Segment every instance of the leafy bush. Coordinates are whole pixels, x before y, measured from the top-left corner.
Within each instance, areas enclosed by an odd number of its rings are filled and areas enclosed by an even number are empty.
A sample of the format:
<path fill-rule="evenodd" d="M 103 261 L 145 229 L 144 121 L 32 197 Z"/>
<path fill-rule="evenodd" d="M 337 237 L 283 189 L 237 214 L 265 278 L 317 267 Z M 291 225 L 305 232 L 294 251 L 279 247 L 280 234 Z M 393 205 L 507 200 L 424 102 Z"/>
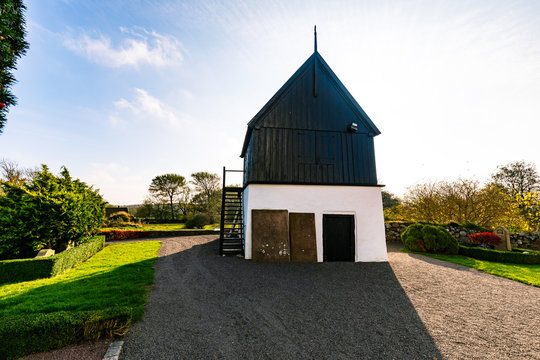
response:
<path fill-rule="evenodd" d="M 73 180 L 67 169 L 63 167 L 59 177 L 51 173 L 44 164 L 41 171 L 35 173 L 33 179 L 29 182 L 20 186 L 16 186 L 5 182 L 0 182 L 0 189 L 4 191 L 0 198 L 0 227 L 2 231 L 0 235 L 0 259 L 8 259 L 30 257 L 34 256 L 35 252 L 43 248 L 51 248 L 59 252 L 70 246 L 81 244 L 98 230 L 102 223 L 105 211 L 105 203 L 99 192 L 78 179 Z"/>
<path fill-rule="evenodd" d="M 109 220 L 120 222 L 128 222 L 132 220 L 133 216 L 132 216 L 128 213 L 124 211 L 120 211 L 114 213 L 109 216 Z"/>
<path fill-rule="evenodd" d="M 535 252 L 528 253 L 524 253 L 509 251 L 503 251 L 487 249 L 475 247 L 471 247 L 459 246 L 459 254 L 469 257 L 481 260 L 503 263 L 528 264 L 540 264 L 540 254 Z"/>
<path fill-rule="evenodd" d="M 497 235 L 493 233 L 489 232 L 484 232 L 482 233 L 477 233 L 469 235 L 469 239 L 470 238 L 472 242 L 483 245 L 496 245 L 501 243 L 501 238 Z"/>
<path fill-rule="evenodd" d="M 42 278 L 46 278 L 58 275 L 72 268 L 82 262 L 96 253 L 104 247 L 105 236 L 96 236 L 86 243 L 64 251 L 56 255 L 45 258 L 20 259 L 0 261 L 0 283 L 28 281 Z"/>
<path fill-rule="evenodd" d="M 417 224 L 413 224 L 406 229 L 401 236 L 403 242 L 406 248 L 413 251 L 417 251 L 434 253 L 457 254 L 459 249 L 457 240 L 452 237 L 450 233 L 443 228 L 437 226 Z"/>
<path fill-rule="evenodd" d="M 48 351 L 85 340 L 96 340 L 103 337 L 122 336 L 127 332 L 132 320 L 132 315 L 130 307 L 116 307 L 98 311 L 70 312 L 63 311 L 50 313 L 41 313 L 5 318 L 0 324 L 0 354 L 3 359 L 15 359 L 36 352 Z"/>
<path fill-rule="evenodd" d="M 189 219 L 186 222 L 186 228 L 194 229 L 197 228 L 202 228 L 206 225 L 207 225 L 211 224 L 211 220 L 209 215 L 205 213 L 200 213 Z"/>

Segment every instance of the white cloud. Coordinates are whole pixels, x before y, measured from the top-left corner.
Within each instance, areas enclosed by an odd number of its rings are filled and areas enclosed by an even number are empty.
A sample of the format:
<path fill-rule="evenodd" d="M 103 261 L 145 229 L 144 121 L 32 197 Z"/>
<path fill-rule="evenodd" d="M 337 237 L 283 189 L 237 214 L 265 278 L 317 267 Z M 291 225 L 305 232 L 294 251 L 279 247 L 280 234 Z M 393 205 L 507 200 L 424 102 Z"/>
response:
<path fill-rule="evenodd" d="M 134 119 L 140 119 L 146 121 L 160 122 L 173 127 L 178 127 L 187 125 L 191 123 L 191 118 L 185 114 L 181 114 L 170 107 L 159 99 L 149 94 L 146 90 L 135 88 L 135 96 L 131 101 L 124 98 L 114 102 L 114 106 L 116 110 L 114 114 L 109 117 L 110 122 L 114 125 L 122 123 L 124 118 Z"/>
<path fill-rule="evenodd" d="M 64 36 L 64 45 L 68 48 L 85 57 L 89 60 L 102 66 L 113 67 L 132 66 L 137 67 L 141 65 L 145 65 L 157 67 L 180 64 L 183 60 L 183 56 L 181 51 L 182 45 L 175 37 L 168 35 L 164 35 L 138 27 L 135 27 L 130 29 L 120 28 L 121 32 L 128 35 L 119 44 L 115 46 L 109 37 L 101 34 L 94 38 L 84 32 L 76 38 L 70 35 Z"/>

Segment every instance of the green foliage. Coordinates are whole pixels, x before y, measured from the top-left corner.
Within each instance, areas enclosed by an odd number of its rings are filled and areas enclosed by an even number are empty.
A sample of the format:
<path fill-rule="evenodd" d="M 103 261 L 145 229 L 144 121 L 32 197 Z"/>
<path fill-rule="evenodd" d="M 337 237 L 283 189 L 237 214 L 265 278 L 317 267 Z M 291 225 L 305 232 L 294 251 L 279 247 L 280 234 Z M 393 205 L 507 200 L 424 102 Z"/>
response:
<path fill-rule="evenodd" d="M 70 312 L 64 311 L 49 313 L 40 313 L 8 318 L 0 323 L 0 337 L 2 341 L 0 345 L 0 353 L 3 359 L 15 359 L 32 353 L 52 350 L 83 341 L 94 341 L 100 338 L 124 335 L 131 324 L 132 318 L 131 309 L 127 307 L 116 307 L 103 310 L 80 312 Z"/>
<path fill-rule="evenodd" d="M 197 193 L 193 196 L 192 203 L 197 212 L 209 214 L 211 222 L 217 222 L 221 209 L 221 191 L 220 177 L 216 174 L 205 172 L 199 172 L 191 174 L 192 182 L 195 186 Z"/>
<path fill-rule="evenodd" d="M 407 249 L 414 251 L 437 253 L 457 254 L 459 249 L 457 240 L 452 237 L 450 233 L 441 227 L 429 225 L 413 224 L 408 227 L 401 236 L 403 242 Z"/>
<path fill-rule="evenodd" d="M 481 260 L 483 260 L 503 263 L 526 264 L 540 264 L 540 254 L 533 252 L 529 253 L 525 253 L 510 251 L 503 251 L 487 249 L 483 248 L 473 247 L 459 246 L 459 254 L 462 255 Z"/>
<path fill-rule="evenodd" d="M 399 198 L 394 194 L 390 192 L 383 190 L 381 191 L 382 197 L 383 209 L 388 209 L 396 206 L 400 204 L 401 202 Z"/>
<path fill-rule="evenodd" d="M 0 7 L 0 135 L 6 122 L 7 109 L 11 106 L 16 104 L 16 97 L 12 94 L 11 89 L 15 82 L 13 72 L 16 68 L 17 60 L 25 54 L 29 46 L 25 39 L 25 21 L 24 16 L 25 6 L 21 0 L 2 0 Z"/>
<path fill-rule="evenodd" d="M 477 232 L 488 232 L 491 230 L 477 224 L 473 222 L 464 222 L 466 223 L 460 225 L 463 227 Z"/>
<path fill-rule="evenodd" d="M 422 232 L 424 225 L 420 224 L 413 224 L 408 226 L 406 230 L 401 234 L 401 238 L 403 243 L 407 249 L 418 252 L 425 251 L 420 245 L 420 242 L 423 236 L 423 232 Z"/>
<path fill-rule="evenodd" d="M 43 248 L 51 248 L 59 252 L 70 246 L 78 245 L 97 232 L 101 226 L 105 212 L 105 202 L 99 193 L 78 179 L 73 180 L 67 169 L 63 167 L 60 176 L 54 176 L 44 164 L 41 171 L 35 173 L 32 180 L 19 186 L 12 185 L 6 182 L 0 182 L 0 186 L 4 193 L 0 195 L 0 227 L 2 231 L 0 235 L 0 259 L 5 259 L 31 257 L 39 250 Z"/>
<path fill-rule="evenodd" d="M 208 225 L 212 223 L 209 215 L 205 213 L 199 213 L 194 216 L 190 219 L 187 220 L 185 224 L 186 228 L 191 229 L 199 228 L 200 229 L 204 228 L 205 225 Z"/>
<path fill-rule="evenodd" d="M 166 174 L 154 177 L 148 191 L 158 198 L 165 198 L 169 201 L 170 209 L 170 220 L 175 220 L 174 203 L 176 198 L 182 191 L 186 184 L 186 180 L 183 176 L 176 174 Z"/>
<path fill-rule="evenodd" d="M 20 259 L 0 261 L 0 284 L 11 282 L 15 282 L 28 281 L 43 278 L 47 278 L 61 274 L 87 259 L 96 253 L 104 247 L 105 240 L 105 236 L 96 236 L 86 243 L 64 251 L 51 257 L 43 258 Z"/>
<path fill-rule="evenodd" d="M 154 265 L 160 245 L 156 240 L 135 243 L 121 244 L 108 246 L 85 262 L 61 275 L 51 278 L 0 285 L 0 340 L 0 358 L 14 358 L 34 352 L 50 350 L 87 339 L 92 340 L 103 336 L 122 335 L 129 325 L 131 319 L 135 321 L 140 320 L 144 313 L 148 286 L 154 282 Z"/>

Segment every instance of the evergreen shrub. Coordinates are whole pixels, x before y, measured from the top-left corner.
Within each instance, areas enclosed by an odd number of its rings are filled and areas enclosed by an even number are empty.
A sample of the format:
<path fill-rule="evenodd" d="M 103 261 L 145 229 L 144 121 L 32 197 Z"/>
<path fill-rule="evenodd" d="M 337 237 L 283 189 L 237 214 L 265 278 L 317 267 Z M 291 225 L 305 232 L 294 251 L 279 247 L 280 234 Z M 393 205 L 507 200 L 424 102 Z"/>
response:
<path fill-rule="evenodd" d="M 206 225 L 212 224 L 211 223 L 211 219 L 209 215 L 205 213 L 199 213 L 194 216 L 186 221 L 186 228 L 193 229 L 198 228 L 202 228 Z"/>
<path fill-rule="evenodd" d="M 401 234 L 402 241 L 406 248 L 413 251 L 449 254 L 457 254 L 459 250 L 459 246 L 457 240 L 453 238 L 451 234 L 445 229 L 438 226 L 418 224 L 412 224 Z"/>
<path fill-rule="evenodd" d="M 5 259 L 24 258 L 33 257 L 37 251 L 47 247 L 60 252 L 69 247 L 83 243 L 98 231 L 102 224 L 105 212 L 105 203 L 99 192 L 78 179 L 72 179 L 67 169 L 63 166 L 60 176 L 54 176 L 44 164 L 41 171 L 35 173 L 31 181 L 20 186 L 16 186 L 5 182 L 0 182 L 0 230 L 0 260 Z"/>

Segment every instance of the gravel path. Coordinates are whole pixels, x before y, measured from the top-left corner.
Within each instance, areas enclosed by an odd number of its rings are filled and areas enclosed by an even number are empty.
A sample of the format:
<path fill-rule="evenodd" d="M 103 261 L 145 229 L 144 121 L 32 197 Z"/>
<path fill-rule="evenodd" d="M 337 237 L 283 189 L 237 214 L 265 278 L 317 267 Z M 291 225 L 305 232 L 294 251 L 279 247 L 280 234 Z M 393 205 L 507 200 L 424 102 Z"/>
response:
<path fill-rule="evenodd" d="M 92 342 L 88 342 L 80 344 L 68 346 L 66 347 L 48 352 L 34 354 L 23 357 L 21 360 L 82 360 L 80 359 L 89 360 L 102 360 L 109 346 L 109 341 L 103 340 Z"/>
<path fill-rule="evenodd" d="M 540 288 L 527 285 L 507 279 L 491 275 L 466 267 L 418 255 L 399 252 L 398 246 L 389 247 L 389 259 L 392 269 L 426 327 L 436 343 L 441 353 L 448 359 L 540 359 Z"/>
<path fill-rule="evenodd" d="M 390 263 L 331 263 L 308 264 L 288 263 L 256 263 L 233 257 L 218 257 L 215 235 L 164 239 L 156 269 L 156 288 L 150 293 L 145 320 L 134 325 L 126 337 L 121 359 L 360 359 L 540 359 L 539 320 L 540 289 L 459 266 L 416 255 L 398 252 L 396 248 L 389 248 Z"/>

